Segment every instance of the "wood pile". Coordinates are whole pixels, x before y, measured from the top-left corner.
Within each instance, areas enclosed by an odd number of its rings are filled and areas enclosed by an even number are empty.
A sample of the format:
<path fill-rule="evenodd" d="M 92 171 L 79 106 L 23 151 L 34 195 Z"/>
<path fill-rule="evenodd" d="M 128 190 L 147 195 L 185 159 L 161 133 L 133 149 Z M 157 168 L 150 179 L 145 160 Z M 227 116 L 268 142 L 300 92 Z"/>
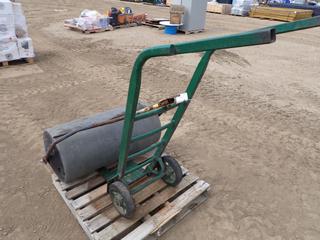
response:
<path fill-rule="evenodd" d="M 256 7 L 252 8 L 249 14 L 250 17 L 277 20 L 289 22 L 298 20 L 312 17 L 313 11 L 311 10 L 296 9 L 282 8 L 281 8 L 258 6 L 259 7 Z"/>

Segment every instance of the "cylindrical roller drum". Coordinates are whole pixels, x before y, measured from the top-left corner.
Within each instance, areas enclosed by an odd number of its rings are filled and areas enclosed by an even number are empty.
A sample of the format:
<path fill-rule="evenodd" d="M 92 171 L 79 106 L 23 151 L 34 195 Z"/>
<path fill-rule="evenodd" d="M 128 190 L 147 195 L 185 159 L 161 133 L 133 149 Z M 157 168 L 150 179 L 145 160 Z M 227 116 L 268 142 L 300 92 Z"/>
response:
<path fill-rule="evenodd" d="M 68 183 L 91 174 L 100 168 L 114 165 L 118 159 L 123 124 L 123 120 L 118 122 L 79 132 L 57 144 L 52 154 L 49 159 L 49 163 L 54 171 L 61 180 Z M 47 151 L 51 143 L 63 135 L 74 130 L 85 127 L 108 120 L 124 112 L 124 108 L 120 107 L 86 118 L 79 119 L 71 122 L 59 125 L 44 131 L 44 144 Z M 157 115 L 135 122 L 133 132 L 133 136 L 140 135 L 160 127 L 160 121 Z M 129 150 L 130 154 L 140 151 L 158 141 L 160 137 L 160 132 L 144 139 L 131 143 Z"/>

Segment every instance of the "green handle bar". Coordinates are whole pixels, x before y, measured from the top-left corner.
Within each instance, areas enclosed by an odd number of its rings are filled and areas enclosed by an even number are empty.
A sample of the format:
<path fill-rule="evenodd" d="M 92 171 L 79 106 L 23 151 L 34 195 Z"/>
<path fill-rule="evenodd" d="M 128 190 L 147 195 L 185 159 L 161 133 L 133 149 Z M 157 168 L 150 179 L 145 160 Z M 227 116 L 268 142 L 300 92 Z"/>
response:
<path fill-rule="evenodd" d="M 119 178 L 125 177 L 126 165 L 128 157 L 128 150 L 132 135 L 133 126 L 135 119 L 138 101 L 140 93 L 142 69 L 146 61 L 151 58 L 163 56 L 168 56 L 191 53 L 205 52 L 200 61 L 188 86 L 186 91 L 190 100 L 191 100 L 206 70 L 209 61 L 215 50 L 266 44 L 273 43 L 276 39 L 276 34 L 278 34 L 305 29 L 313 27 L 320 26 L 320 16 L 303 20 L 271 26 L 255 30 L 242 33 L 182 43 L 166 45 L 161 45 L 143 50 L 138 56 L 133 67 L 131 76 L 127 100 L 124 124 L 123 128 L 118 165 L 118 174 Z M 172 127 L 168 128 L 161 141 L 161 145 L 157 149 L 154 156 L 159 157 L 163 152 L 166 146 L 170 140 L 184 113 L 188 106 L 189 102 L 179 105 L 177 110 L 172 119 Z"/>

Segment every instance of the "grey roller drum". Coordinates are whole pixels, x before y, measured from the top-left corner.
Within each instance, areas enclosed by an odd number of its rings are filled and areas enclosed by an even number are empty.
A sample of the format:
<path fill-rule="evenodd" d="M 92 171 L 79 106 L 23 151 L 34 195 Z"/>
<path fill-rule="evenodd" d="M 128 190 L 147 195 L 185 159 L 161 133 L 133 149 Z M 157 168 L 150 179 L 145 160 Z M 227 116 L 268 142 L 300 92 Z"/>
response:
<path fill-rule="evenodd" d="M 97 170 L 104 167 L 109 167 L 115 164 L 118 160 L 122 129 L 123 125 L 123 121 L 118 122 L 79 132 L 57 144 L 48 161 L 57 176 L 64 182 L 69 183 L 78 179 L 84 177 L 93 173 Z M 108 120 L 124 112 L 124 108 L 120 107 L 89 117 L 80 119 L 67 123 L 62 124 L 45 130 L 43 135 L 45 150 L 47 151 L 53 141 L 71 131 L 85 127 Z M 133 136 L 135 136 L 146 133 L 161 126 L 159 116 L 153 116 L 135 122 L 133 132 Z M 149 137 L 135 142 L 130 145 L 129 154 L 140 151 L 158 141 L 160 137 L 160 132 Z"/>

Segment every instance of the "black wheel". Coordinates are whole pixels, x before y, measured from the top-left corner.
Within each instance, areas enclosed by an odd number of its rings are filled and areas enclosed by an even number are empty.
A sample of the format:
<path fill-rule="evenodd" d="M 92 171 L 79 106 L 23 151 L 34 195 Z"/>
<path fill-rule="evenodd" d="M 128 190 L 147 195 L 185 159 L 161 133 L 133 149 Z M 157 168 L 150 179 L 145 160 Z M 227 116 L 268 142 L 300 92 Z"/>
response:
<path fill-rule="evenodd" d="M 109 193 L 114 206 L 115 206 L 116 210 L 120 213 L 120 215 L 126 218 L 131 218 L 133 215 L 135 211 L 135 206 L 134 201 L 128 188 L 125 184 L 120 181 L 117 181 L 112 183 L 109 187 Z"/>
<path fill-rule="evenodd" d="M 171 186 L 176 186 L 181 182 L 183 175 L 182 170 L 178 162 L 173 158 L 169 156 L 163 156 L 162 159 L 165 166 L 165 176 L 162 178 L 164 182 Z"/>

